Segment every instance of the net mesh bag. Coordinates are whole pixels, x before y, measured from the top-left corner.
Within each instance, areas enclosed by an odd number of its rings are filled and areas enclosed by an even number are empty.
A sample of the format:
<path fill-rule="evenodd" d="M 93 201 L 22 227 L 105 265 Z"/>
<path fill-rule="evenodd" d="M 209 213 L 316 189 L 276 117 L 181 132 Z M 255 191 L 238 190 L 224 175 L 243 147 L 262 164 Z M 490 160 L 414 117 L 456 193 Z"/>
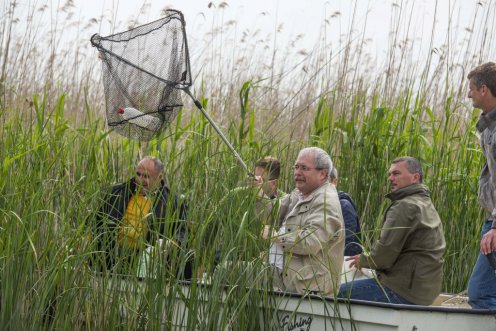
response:
<path fill-rule="evenodd" d="M 172 121 L 182 105 L 180 92 L 191 85 L 191 76 L 187 43 L 185 29 L 185 22 L 181 12 L 173 10 L 167 10 L 165 16 L 159 20 L 134 28 L 128 31 L 103 37 L 96 34 L 92 36 L 91 43 L 100 51 L 100 56 L 103 61 L 103 81 L 106 103 L 107 124 L 120 134 L 133 139 L 148 141 L 165 128 Z"/>

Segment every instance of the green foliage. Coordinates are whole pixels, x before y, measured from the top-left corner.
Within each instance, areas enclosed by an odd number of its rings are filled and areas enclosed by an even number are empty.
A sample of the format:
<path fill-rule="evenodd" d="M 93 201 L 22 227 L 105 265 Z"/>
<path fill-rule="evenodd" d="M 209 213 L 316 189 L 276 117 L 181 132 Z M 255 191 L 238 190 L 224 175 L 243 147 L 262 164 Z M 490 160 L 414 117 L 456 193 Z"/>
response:
<path fill-rule="evenodd" d="M 31 114 L 19 112 L 5 121 L 0 129 L 3 140 L 0 149 L 2 164 L 0 183 L 0 211 L 2 222 L 0 230 L 1 323 L 9 329 L 126 328 L 160 328 L 165 310 L 170 318 L 181 312 L 169 310 L 181 295 L 191 311 L 199 313 L 181 317 L 190 325 L 205 323 L 205 329 L 242 328 L 254 329 L 259 322 L 258 303 L 270 306 L 270 274 L 258 256 L 268 251 L 268 245 L 257 238 L 262 225 L 253 212 L 257 200 L 237 195 L 234 187 L 245 186 L 246 174 L 203 116 L 194 112 L 186 122 L 181 111 L 176 123 L 146 146 L 115 136 L 103 128 L 103 123 L 88 112 L 87 119 L 75 127 L 63 115 L 65 95 L 60 96 L 51 110 L 36 94 L 33 98 L 34 121 L 30 121 Z M 383 197 L 387 190 L 386 173 L 392 159 L 402 155 L 412 155 L 423 161 L 426 184 L 431 188 L 433 199 L 444 223 L 447 242 L 444 290 L 458 292 L 464 289 L 477 253 L 478 237 L 482 218 L 476 199 L 478 174 L 483 162 L 475 129 L 476 113 L 467 119 L 458 115 L 461 111 L 449 97 L 444 110 L 439 116 L 427 106 L 408 98 L 392 106 L 374 101 L 367 110 L 363 101 L 357 102 L 349 113 L 335 113 L 332 95 L 319 100 L 308 139 L 310 145 L 319 145 L 330 152 L 340 173 L 340 188 L 350 193 L 357 203 L 365 233 L 364 244 L 370 246 L 377 235 L 386 202 Z M 190 206 L 188 250 L 175 250 L 174 265 L 164 265 L 157 260 L 159 278 L 139 282 L 136 276 L 129 276 L 125 282 L 114 275 L 95 276 L 88 264 L 88 257 L 96 250 L 86 221 L 99 206 L 105 190 L 114 182 L 130 177 L 141 149 L 164 160 L 166 165 L 166 178 L 173 191 L 182 194 Z M 283 162 L 282 188 L 289 192 L 293 186 L 290 166 L 304 142 L 275 141 L 262 133 L 241 135 L 234 125 L 227 136 L 240 138 L 237 148 L 251 167 L 262 156 L 272 154 Z M 182 269 L 193 251 L 195 274 L 207 273 L 210 287 L 205 288 L 193 282 L 188 294 L 183 293 L 175 270 Z M 209 296 L 209 307 L 201 307 L 194 303 L 205 295 Z M 214 295 L 223 292 L 226 283 L 234 285 L 222 300 Z M 137 314 L 122 316 L 123 307 Z M 217 316 L 210 319 L 197 316 Z"/>
<path fill-rule="evenodd" d="M 471 271 L 470 266 L 474 265 L 478 252 L 478 237 L 483 217 L 477 201 L 478 177 L 484 161 L 479 145 L 475 124 L 478 117 L 476 111 L 467 121 L 460 115 L 464 110 L 455 105 L 451 96 L 447 98 L 445 108 L 437 115 L 426 105 L 419 103 L 417 98 L 414 103 L 408 94 L 404 101 L 391 108 L 386 106 L 380 107 L 374 103 L 372 109 L 363 109 L 361 121 L 346 114 L 336 115 L 332 113 L 332 106 L 322 99 L 319 102 L 310 140 L 311 144 L 322 145 L 329 141 L 333 142 L 328 148 L 333 157 L 340 174 L 340 188 L 350 193 L 357 203 L 362 224 L 366 232 L 365 245 L 369 247 L 378 234 L 377 230 L 381 227 L 383 211 L 388 202 L 384 197 L 387 192 L 387 171 L 394 158 L 407 155 L 415 157 L 422 162 L 424 170 L 424 181 L 431 190 L 434 203 L 443 221 L 447 244 L 445 263 L 444 290 L 458 292 L 464 290 Z"/>
<path fill-rule="evenodd" d="M 42 41 L 28 37 L 44 23 L 35 14 L 20 19 L 28 24 L 18 24 L 15 1 L 6 15 L 0 93 L 0 326 L 10 330 L 40 330 L 173 329 L 172 319 L 180 319 L 193 330 L 258 330 L 261 317 L 270 324 L 266 329 L 277 329 L 273 298 L 270 294 L 270 274 L 257 256 L 269 248 L 256 237 L 262 224 L 253 213 L 255 199 L 232 196 L 233 188 L 245 186 L 247 175 L 204 117 L 186 103 L 173 124 L 147 145 L 119 137 L 105 127 L 99 108 L 104 98 L 93 56 L 86 55 L 75 39 L 70 51 L 58 52 L 59 31 L 53 27 Z M 443 34 L 449 45 L 434 45 L 439 36 L 433 29 L 428 54 L 413 54 L 418 36 L 410 24 L 408 10 L 392 9 L 390 39 L 383 66 L 367 52 L 369 43 L 359 31 L 366 31 L 367 18 L 353 19 L 348 31 L 343 31 L 339 47 L 328 41 L 326 35 L 337 31 L 332 18 L 341 16 L 336 11 L 323 26 L 323 32 L 310 55 L 292 46 L 285 50 L 274 40 L 242 34 L 255 42 L 227 43 L 224 36 L 239 35 L 232 21 L 221 27 L 214 22 L 204 41 L 208 50 L 193 63 L 201 72 L 196 84 L 202 105 L 216 120 L 251 169 L 259 158 L 272 154 L 284 165 L 279 184 L 286 193 L 294 189 L 292 167 L 299 149 L 313 144 L 329 151 L 340 173 L 340 189 L 349 192 L 357 203 L 364 231 L 364 245 L 370 247 L 378 233 L 387 202 L 384 197 L 388 190 L 386 175 L 392 158 L 408 154 L 422 160 L 426 181 L 444 224 L 447 242 L 443 291 L 463 292 L 476 257 L 482 217 L 477 201 L 478 176 L 484 160 L 479 147 L 475 123 L 478 113 L 469 114 L 463 106 L 466 70 L 491 55 L 488 40 L 492 40 L 494 4 L 488 3 L 482 13 L 476 9 L 472 27 L 465 29 L 455 21 Z M 168 266 L 155 257 L 158 277 L 139 281 L 136 276 L 94 275 L 87 261 L 98 250 L 87 222 L 102 202 L 103 195 L 111 184 L 129 178 L 142 153 L 159 157 L 165 163 L 167 184 L 190 204 L 188 249 L 172 251 L 174 264 Z M 176 274 L 192 256 L 196 275 L 207 274 L 208 287 L 194 281 L 185 294 Z M 74 12 L 47 10 L 64 27 L 81 25 L 68 19 Z M 11 38 L 22 41 L 14 53 L 9 41 L 13 26 L 27 29 Z M 189 315 L 171 308 L 179 301 L 189 308 Z M 463 41 L 450 38 L 463 30 Z M 100 24 L 94 18 L 84 29 Z M 232 59 L 224 57 L 233 46 Z M 208 307 L 198 304 L 208 297 Z M 267 307 L 261 316 L 259 306 Z"/>

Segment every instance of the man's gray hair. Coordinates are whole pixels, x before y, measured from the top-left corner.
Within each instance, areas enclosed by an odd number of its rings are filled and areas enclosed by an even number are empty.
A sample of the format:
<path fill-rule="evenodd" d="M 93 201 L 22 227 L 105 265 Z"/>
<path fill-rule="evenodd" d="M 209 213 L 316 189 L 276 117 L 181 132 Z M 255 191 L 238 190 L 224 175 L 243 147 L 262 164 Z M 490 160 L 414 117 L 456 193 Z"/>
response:
<path fill-rule="evenodd" d="M 403 156 L 405 157 L 400 157 L 393 160 L 392 163 L 393 164 L 401 162 L 406 162 L 406 166 L 408 171 L 412 174 L 418 173 L 420 175 L 419 182 L 420 183 L 422 183 L 423 177 L 423 173 L 420 161 L 413 157 L 407 156 Z"/>
<path fill-rule="evenodd" d="M 314 164 L 316 169 L 326 170 L 327 178 L 328 178 L 333 168 L 333 164 L 331 159 L 328 153 L 322 149 L 318 147 L 306 147 L 308 148 L 304 148 L 299 152 L 299 156 L 312 153 L 314 157 Z"/>
<path fill-rule="evenodd" d="M 338 177 L 338 172 L 336 168 L 334 167 L 333 167 L 329 175 L 329 179 L 334 180 L 332 179 L 337 179 Z"/>
<path fill-rule="evenodd" d="M 153 156 L 145 156 L 140 162 L 144 160 L 149 160 L 153 162 L 156 170 L 157 170 L 158 174 L 162 174 L 164 170 L 164 166 L 162 162 L 157 158 Z"/>

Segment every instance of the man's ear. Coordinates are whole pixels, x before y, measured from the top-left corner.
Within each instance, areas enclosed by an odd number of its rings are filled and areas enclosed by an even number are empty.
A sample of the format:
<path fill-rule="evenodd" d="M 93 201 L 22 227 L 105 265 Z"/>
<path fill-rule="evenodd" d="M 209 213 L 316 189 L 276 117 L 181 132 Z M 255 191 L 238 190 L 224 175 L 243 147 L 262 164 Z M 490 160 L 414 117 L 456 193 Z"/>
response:
<path fill-rule="evenodd" d="M 414 173 L 414 179 L 416 183 L 420 183 L 420 174 L 418 173 Z"/>
<path fill-rule="evenodd" d="M 483 84 L 480 88 L 479 90 L 482 95 L 485 95 L 486 94 L 488 90 L 487 86 Z"/>
<path fill-rule="evenodd" d="M 329 180 L 329 176 L 328 172 L 327 174 L 325 170 L 321 169 L 320 172 L 321 180 L 325 180 L 327 181 Z"/>

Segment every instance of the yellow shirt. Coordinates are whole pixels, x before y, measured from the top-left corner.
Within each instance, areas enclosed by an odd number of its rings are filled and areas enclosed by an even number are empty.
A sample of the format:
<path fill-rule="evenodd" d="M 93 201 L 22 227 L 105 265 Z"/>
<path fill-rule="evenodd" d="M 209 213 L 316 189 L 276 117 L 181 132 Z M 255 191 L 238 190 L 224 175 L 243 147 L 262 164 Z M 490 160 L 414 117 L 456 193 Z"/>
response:
<path fill-rule="evenodd" d="M 131 247 L 137 249 L 141 247 L 145 241 L 148 230 L 148 226 L 147 217 L 151 217 L 150 209 L 152 205 L 152 200 L 137 193 L 131 197 L 118 231 L 118 241 L 121 247 Z"/>

